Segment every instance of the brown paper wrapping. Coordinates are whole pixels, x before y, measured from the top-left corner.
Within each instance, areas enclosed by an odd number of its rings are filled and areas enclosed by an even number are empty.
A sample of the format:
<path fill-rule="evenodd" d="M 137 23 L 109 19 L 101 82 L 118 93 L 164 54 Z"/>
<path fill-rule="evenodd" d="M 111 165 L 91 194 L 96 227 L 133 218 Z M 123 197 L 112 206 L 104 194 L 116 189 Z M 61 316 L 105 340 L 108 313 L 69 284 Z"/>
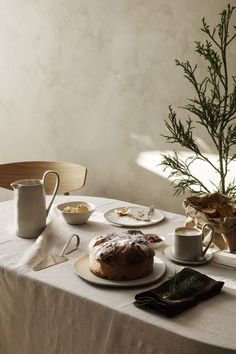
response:
<path fill-rule="evenodd" d="M 219 248 L 223 250 L 228 250 L 232 252 L 236 250 L 236 201 L 229 197 L 219 193 L 213 193 L 209 194 L 189 197 L 184 201 L 184 205 L 187 217 L 186 224 L 188 226 L 195 226 L 201 228 L 205 223 L 209 223 L 214 227 L 215 233 L 213 241 L 215 245 Z"/>

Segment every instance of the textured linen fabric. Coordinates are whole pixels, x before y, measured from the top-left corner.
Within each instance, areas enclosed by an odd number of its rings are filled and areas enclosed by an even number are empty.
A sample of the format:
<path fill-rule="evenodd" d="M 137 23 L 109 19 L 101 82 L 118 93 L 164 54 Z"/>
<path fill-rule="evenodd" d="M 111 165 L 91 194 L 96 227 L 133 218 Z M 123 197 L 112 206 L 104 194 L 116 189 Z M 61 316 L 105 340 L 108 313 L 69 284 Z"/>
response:
<path fill-rule="evenodd" d="M 206 300 L 218 294 L 223 286 L 224 282 L 215 280 L 193 269 L 186 267 L 169 279 L 164 282 L 160 285 L 147 291 L 140 293 L 136 295 L 134 304 L 138 307 L 151 308 L 168 316 L 169 317 L 173 317 L 186 310 L 197 305 L 201 301 Z M 176 297 L 172 298 L 173 294 L 173 289 L 180 289 L 186 281 L 190 281 L 194 278 L 198 283 L 198 287 L 188 287 L 187 292 L 182 290 L 182 292 Z M 170 292 L 171 288 L 172 295 Z"/>
<path fill-rule="evenodd" d="M 235 326 L 236 310 L 236 284 L 235 271 L 212 263 L 206 264 L 195 269 L 217 280 L 226 282 L 219 295 L 171 319 L 167 318 L 152 311 L 145 311 L 134 306 L 134 299 L 136 294 L 154 287 L 154 284 L 133 288 L 116 288 L 100 287 L 89 283 L 80 278 L 73 270 L 73 265 L 78 258 L 87 253 L 88 243 L 93 236 L 113 231 L 119 231 L 119 227 L 109 224 L 102 215 L 107 210 L 128 204 L 123 202 L 102 198 L 80 197 L 80 200 L 86 200 L 96 205 L 96 211 L 87 224 L 75 226 L 68 226 L 53 208 L 47 227 L 41 237 L 31 240 L 18 238 L 15 233 L 13 221 L 13 201 L 0 203 L 0 354 L 139 354 L 169 353 L 194 354 L 205 353 L 227 354 L 236 352 L 236 330 Z M 33 271 L 33 265 L 48 253 L 59 252 L 72 233 L 77 233 L 80 237 L 80 245 L 78 250 L 68 255 L 68 261 L 37 272 Z M 165 220 L 159 224 L 143 228 L 143 232 L 153 232 L 165 237 L 167 245 L 171 243 L 170 233 L 177 227 L 184 224 L 185 217 L 165 212 Z M 165 258 L 162 247 L 155 252 L 167 265 L 167 270 L 164 276 L 155 284 L 158 285 L 183 267 L 176 265 Z M 77 198 L 76 197 L 56 197 L 55 204 Z"/>

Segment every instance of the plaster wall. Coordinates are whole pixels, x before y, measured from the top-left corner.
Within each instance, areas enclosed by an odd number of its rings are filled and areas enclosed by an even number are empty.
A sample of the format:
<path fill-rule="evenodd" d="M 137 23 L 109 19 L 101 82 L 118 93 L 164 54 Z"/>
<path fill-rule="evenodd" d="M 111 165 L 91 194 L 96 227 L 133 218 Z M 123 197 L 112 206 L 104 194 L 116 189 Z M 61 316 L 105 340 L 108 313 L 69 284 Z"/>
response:
<path fill-rule="evenodd" d="M 45 160 L 68 161 L 88 166 L 88 175 L 87 184 L 79 194 L 105 196 L 148 205 L 153 204 L 162 209 L 183 213 L 182 203 L 184 196 L 173 197 L 173 189 L 168 181 L 160 172 L 158 155 L 175 147 L 167 145 L 161 134 L 165 134 L 164 120 L 167 116 L 170 103 L 175 108 L 186 103 L 186 97 L 191 97 L 192 92 L 180 69 L 175 66 L 174 59 L 188 60 L 198 63 L 200 70 L 203 64 L 194 51 L 194 41 L 204 38 L 200 30 L 202 17 L 205 16 L 208 22 L 214 25 L 218 23 L 218 15 L 228 2 L 223 0 L 115 0 L 40 0 L 0 0 L 0 163 L 27 160 Z M 12 193 L 0 190 L 0 200 L 12 198 Z M 231 54 L 230 65 L 236 69 L 235 64 L 236 44 Z M 213 152 L 205 134 L 202 130 L 201 137 L 208 147 L 209 151 Z M 230 4 L 236 5 L 234 0 Z"/>

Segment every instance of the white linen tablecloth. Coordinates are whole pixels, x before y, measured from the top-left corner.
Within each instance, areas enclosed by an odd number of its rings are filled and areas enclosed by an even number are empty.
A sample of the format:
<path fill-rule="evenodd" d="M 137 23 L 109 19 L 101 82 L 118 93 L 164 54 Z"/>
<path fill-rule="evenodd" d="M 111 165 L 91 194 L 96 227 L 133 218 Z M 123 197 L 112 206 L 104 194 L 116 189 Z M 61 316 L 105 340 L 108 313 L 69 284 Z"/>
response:
<path fill-rule="evenodd" d="M 87 224 L 75 226 L 68 226 L 53 208 L 50 214 L 49 223 L 43 234 L 37 239 L 28 240 L 19 238 L 15 234 L 13 222 L 13 201 L 0 203 L 0 354 L 135 354 L 178 353 L 185 354 L 236 353 L 236 285 L 235 270 L 211 263 L 194 268 L 215 279 L 226 281 L 220 294 L 209 300 L 203 302 L 171 319 L 165 317 L 153 311 L 147 311 L 136 308 L 133 304 L 135 294 L 156 286 L 182 267 L 171 262 L 165 258 L 162 247 L 157 250 L 157 255 L 167 263 L 167 270 L 163 278 L 157 283 L 135 288 L 116 288 L 100 287 L 84 281 L 73 270 L 73 264 L 80 256 L 86 254 L 89 240 L 94 236 L 120 229 L 104 220 L 103 213 L 113 208 L 130 204 L 110 199 L 91 197 L 80 197 L 80 200 L 85 200 L 96 204 L 96 211 Z M 60 251 L 63 245 L 73 232 L 80 235 L 80 248 L 69 255 L 69 261 L 37 272 L 32 270 L 33 265 L 46 254 Z M 171 241 L 171 233 L 175 228 L 184 224 L 185 217 L 165 212 L 165 220 L 159 224 L 143 228 L 143 232 L 154 232 L 165 237 L 167 246 Z M 65 200 L 75 200 L 79 197 L 56 197 L 55 204 L 60 203 Z"/>

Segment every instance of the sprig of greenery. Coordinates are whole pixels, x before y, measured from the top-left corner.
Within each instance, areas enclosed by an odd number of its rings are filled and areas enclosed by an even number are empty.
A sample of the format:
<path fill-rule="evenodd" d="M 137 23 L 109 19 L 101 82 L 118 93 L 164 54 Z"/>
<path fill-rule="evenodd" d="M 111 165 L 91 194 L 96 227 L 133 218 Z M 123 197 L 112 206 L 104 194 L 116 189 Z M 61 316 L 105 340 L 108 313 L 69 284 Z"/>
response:
<path fill-rule="evenodd" d="M 169 284 L 169 288 L 163 295 L 164 298 L 171 300 L 176 300 L 189 296 L 193 295 L 195 292 L 200 290 L 204 284 L 204 283 L 200 278 L 195 275 L 190 276 L 190 277 L 183 280 L 179 280 L 177 274 L 175 274 L 171 279 L 170 283 Z"/>
<path fill-rule="evenodd" d="M 163 155 L 164 159 L 162 164 L 164 171 L 170 168 L 170 172 L 168 178 L 174 178 L 173 183 L 175 190 L 174 195 L 179 195 L 184 190 L 188 189 L 193 194 L 201 192 L 202 193 L 208 193 L 210 192 L 208 188 L 196 177 L 192 175 L 190 171 L 190 167 L 192 163 L 196 158 L 190 157 L 185 161 L 181 160 L 175 151 L 174 151 L 172 155 Z"/>
<path fill-rule="evenodd" d="M 229 4 L 220 15 L 220 23 L 211 30 L 204 17 L 202 20 L 202 26 L 201 30 L 207 35 L 208 39 L 203 43 L 196 41 L 196 51 L 203 59 L 207 65 L 207 76 L 202 80 L 197 80 L 197 65 L 191 65 L 189 61 L 183 62 L 176 60 L 176 65 L 182 68 L 185 77 L 193 87 L 195 92 L 195 97 L 187 100 L 190 102 L 181 108 L 187 111 L 191 114 L 191 118 L 188 116 L 187 120 L 177 119 L 177 114 L 169 105 L 169 115 L 167 120 L 165 120 L 165 125 L 168 131 L 168 135 L 161 135 L 166 139 L 168 143 L 177 143 L 186 149 L 191 151 L 193 155 L 186 161 L 181 160 L 176 151 L 171 155 L 164 155 L 161 164 L 165 170 L 170 169 L 169 179 L 174 177 L 174 181 L 175 195 L 188 191 L 192 193 L 202 192 L 207 193 L 215 191 L 232 196 L 236 196 L 236 185 L 232 181 L 226 186 L 226 178 L 231 163 L 236 160 L 236 154 L 231 155 L 232 147 L 236 145 L 236 128 L 235 124 L 236 114 L 236 76 L 229 77 L 227 61 L 227 51 L 228 47 L 236 37 L 236 26 L 233 26 L 233 33 L 230 35 L 229 28 L 230 20 L 235 9 Z M 203 181 L 201 181 L 193 175 L 190 169 L 190 165 L 197 160 L 204 161 L 210 165 L 219 177 L 220 181 L 219 185 L 215 185 L 212 181 L 212 190 L 208 189 Z M 217 152 L 218 158 L 218 164 L 214 164 L 201 150 L 194 136 L 195 125 L 200 125 L 206 130 Z"/>

